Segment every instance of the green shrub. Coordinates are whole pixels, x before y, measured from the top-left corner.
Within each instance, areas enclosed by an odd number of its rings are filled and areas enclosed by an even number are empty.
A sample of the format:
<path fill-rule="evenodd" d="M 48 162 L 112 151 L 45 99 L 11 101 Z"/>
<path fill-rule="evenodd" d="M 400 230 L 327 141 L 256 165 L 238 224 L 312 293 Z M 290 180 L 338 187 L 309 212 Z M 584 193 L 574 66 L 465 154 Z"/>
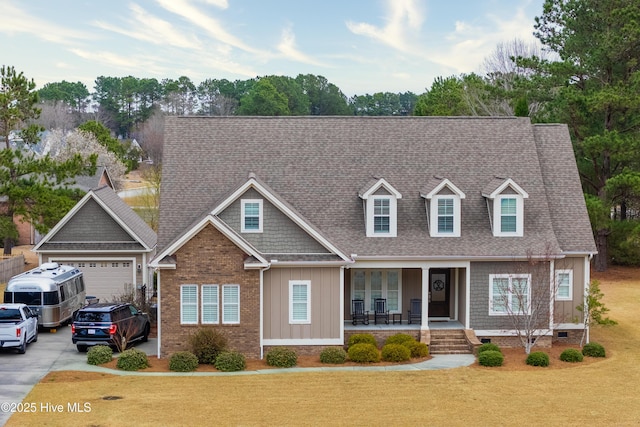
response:
<path fill-rule="evenodd" d="M 332 364 L 340 364 L 345 363 L 347 358 L 347 354 L 344 349 L 335 347 L 328 347 L 323 349 L 320 355 L 320 359 L 321 363 Z"/>
<path fill-rule="evenodd" d="M 577 349 L 569 348 L 570 349 L 566 349 L 561 353 L 560 358 L 560 360 L 566 362 L 571 362 L 573 363 L 578 362 L 582 362 L 583 361 L 583 357 L 582 353 L 578 350 Z"/>
<path fill-rule="evenodd" d="M 177 352 L 172 355 L 169 360 L 169 368 L 171 371 L 182 372 L 188 372 L 195 371 L 198 366 L 198 360 L 196 356 L 192 353 L 188 351 L 180 351 L 182 352 Z"/>
<path fill-rule="evenodd" d="M 119 357 L 117 363 L 117 368 L 128 371 L 136 371 L 150 366 L 148 360 L 146 353 L 135 348 L 131 348 L 122 352 Z"/>
<path fill-rule="evenodd" d="M 403 344 L 406 342 L 415 342 L 416 338 L 408 334 L 400 333 L 394 335 L 387 338 L 385 342 L 385 345 L 392 344 Z"/>
<path fill-rule="evenodd" d="M 113 351 L 111 347 L 104 345 L 97 345 L 90 348 L 87 354 L 87 363 L 91 365 L 98 365 L 110 362 L 113 358 Z"/>
<path fill-rule="evenodd" d="M 540 351 L 536 351 L 529 354 L 526 359 L 526 365 L 545 367 L 549 365 L 549 358 L 548 354 Z"/>
<path fill-rule="evenodd" d="M 387 344 L 382 348 L 381 355 L 383 360 L 391 362 L 400 362 L 409 360 L 411 357 L 411 352 L 409 348 L 401 344 Z"/>
<path fill-rule="evenodd" d="M 215 361 L 218 354 L 227 349 L 227 339 L 225 335 L 217 329 L 211 328 L 201 328 L 189 337 L 189 342 L 192 353 L 196 356 L 200 364 L 214 364 Z"/>
<path fill-rule="evenodd" d="M 366 343 L 371 344 L 377 347 L 377 342 L 375 338 L 372 334 L 366 333 L 362 333 L 364 334 L 357 334 L 351 335 L 348 341 L 348 345 L 349 349 L 353 345 L 361 343 Z"/>
<path fill-rule="evenodd" d="M 375 345 L 370 343 L 358 343 L 349 347 L 348 351 L 349 359 L 352 361 L 359 363 L 375 363 L 380 361 L 380 353 Z"/>
<path fill-rule="evenodd" d="M 231 351 L 222 351 L 218 356 L 215 362 L 215 367 L 219 370 L 225 372 L 230 372 L 243 371 L 246 367 L 246 363 L 245 356 L 239 352 Z"/>
<path fill-rule="evenodd" d="M 488 342 L 490 343 L 484 343 L 478 347 L 478 354 L 479 354 L 486 351 L 494 351 L 501 352 L 501 351 L 500 347 L 496 344 L 492 343 Z"/>
<path fill-rule="evenodd" d="M 486 350 L 478 354 L 478 361 L 481 366 L 493 367 L 502 366 L 504 360 L 504 356 L 500 351 L 492 350 Z"/>
<path fill-rule="evenodd" d="M 425 357 L 429 355 L 429 347 L 424 343 L 419 342 L 414 340 L 415 341 L 407 341 L 401 344 L 406 347 L 410 350 L 411 356 L 413 358 L 420 358 Z"/>
<path fill-rule="evenodd" d="M 297 357 L 296 352 L 292 350 L 285 347 L 275 347 L 268 351 L 266 355 L 266 361 L 269 366 L 272 366 L 286 368 L 295 366 L 297 362 Z"/>
<path fill-rule="evenodd" d="M 605 357 L 605 350 L 603 346 L 597 343 L 593 342 L 592 342 L 583 346 L 582 353 L 584 356 L 593 357 Z"/>

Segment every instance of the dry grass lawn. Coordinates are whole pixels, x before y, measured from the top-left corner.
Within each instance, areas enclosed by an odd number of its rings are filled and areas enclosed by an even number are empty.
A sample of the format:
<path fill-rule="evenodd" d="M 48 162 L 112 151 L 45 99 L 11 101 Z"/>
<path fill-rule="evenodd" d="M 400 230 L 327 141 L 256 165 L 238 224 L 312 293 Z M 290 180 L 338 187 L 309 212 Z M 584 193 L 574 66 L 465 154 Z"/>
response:
<path fill-rule="evenodd" d="M 596 275 L 606 296 L 605 301 L 618 325 L 613 327 L 592 329 L 592 340 L 602 343 L 607 350 L 607 359 L 578 364 L 566 364 L 553 360 L 554 368 L 483 368 L 475 366 L 442 371 L 301 373 L 216 376 L 128 376 L 75 372 L 52 373 L 32 390 L 24 402 L 49 402 L 66 405 L 70 402 L 90 403 L 91 413 L 14 414 L 6 426 L 44 425 L 49 426 L 67 425 L 108 426 L 133 425 L 139 426 L 210 425 L 458 425 L 609 425 L 624 426 L 640 424 L 640 329 L 636 319 L 640 305 L 640 270 L 615 268 L 603 276 Z"/>

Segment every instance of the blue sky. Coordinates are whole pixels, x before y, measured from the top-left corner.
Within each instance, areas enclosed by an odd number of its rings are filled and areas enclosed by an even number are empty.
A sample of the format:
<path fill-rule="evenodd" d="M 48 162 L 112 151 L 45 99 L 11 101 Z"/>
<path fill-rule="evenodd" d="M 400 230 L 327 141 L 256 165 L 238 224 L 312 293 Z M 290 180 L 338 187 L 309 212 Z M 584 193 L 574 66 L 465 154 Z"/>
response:
<path fill-rule="evenodd" d="M 186 75 L 196 84 L 208 78 L 244 79 L 271 74 L 295 77 L 299 73 L 321 75 L 335 84 L 348 96 L 385 91 L 423 93 L 437 76 L 448 76 L 479 71 L 483 60 L 502 42 L 507 43 L 515 38 L 533 42 L 534 17 L 542 14 L 542 0 L 145 0 L 1 0 L 0 5 L 0 64 L 13 66 L 35 80 L 39 88 L 49 82 L 82 81 L 91 92 L 97 76 L 121 77 L 130 75 L 140 78 L 175 79 Z"/>

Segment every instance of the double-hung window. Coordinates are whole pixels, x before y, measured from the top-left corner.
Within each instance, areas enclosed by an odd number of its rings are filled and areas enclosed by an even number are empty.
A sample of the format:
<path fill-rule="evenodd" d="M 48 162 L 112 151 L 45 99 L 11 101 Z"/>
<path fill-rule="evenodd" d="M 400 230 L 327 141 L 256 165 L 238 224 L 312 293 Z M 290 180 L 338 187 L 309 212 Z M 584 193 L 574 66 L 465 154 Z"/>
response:
<path fill-rule="evenodd" d="M 516 233 L 517 229 L 517 199 L 514 197 L 502 197 L 500 200 L 500 233 Z"/>
<path fill-rule="evenodd" d="M 181 285 L 180 290 L 180 307 L 181 309 L 180 314 L 181 324 L 198 324 L 198 286 L 194 284 L 190 285 Z"/>
<path fill-rule="evenodd" d="M 454 198 L 437 198 L 437 230 L 438 234 L 454 234 Z"/>
<path fill-rule="evenodd" d="M 390 231 L 390 198 L 375 198 L 374 201 L 374 211 L 373 215 L 374 223 L 374 233 L 381 233 L 388 234 Z"/>
<path fill-rule="evenodd" d="M 521 315 L 530 314 L 531 288 L 530 289 L 531 276 L 526 274 L 498 274 L 489 276 L 489 315 Z"/>
<path fill-rule="evenodd" d="M 573 270 L 557 270 L 555 282 L 556 286 L 556 300 L 566 300 L 568 301 L 574 299 L 572 298 Z"/>
<path fill-rule="evenodd" d="M 239 285 L 222 285 L 222 324 L 236 324 L 240 323 L 240 300 Z"/>
<path fill-rule="evenodd" d="M 202 324 L 219 324 L 219 285 L 203 285 L 201 292 L 201 306 Z"/>
<path fill-rule="evenodd" d="M 293 280 L 289 282 L 289 323 L 294 324 L 307 324 L 311 323 L 311 291 L 310 293 L 311 283 L 307 280 Z"/>
<path fill-rule="evenodd" d="M 247 233 L 258 233 L 263 231 L 263 201 L 260 199 L 241 199 L 241 231 Z"/>

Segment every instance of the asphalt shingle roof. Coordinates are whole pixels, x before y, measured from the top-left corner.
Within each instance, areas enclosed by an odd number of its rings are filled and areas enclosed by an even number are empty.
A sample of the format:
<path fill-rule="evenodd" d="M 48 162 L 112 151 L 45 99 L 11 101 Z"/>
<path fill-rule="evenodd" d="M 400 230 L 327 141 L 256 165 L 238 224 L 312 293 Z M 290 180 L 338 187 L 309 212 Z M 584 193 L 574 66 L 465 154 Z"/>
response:
<path fill-rule="evenodd" d="M 172 241 L 187 231 L 188 227 L 253 173 L 337 246 L 359 256 L 386 257 L 506 257 L 553 251 L 595 252 L 594 245 L 567 128 L 562 125 L 532 125 L 528 118 L 498 117 L 169 117 L 166 121 L 158 244 L 159 254 Z M 524 237 L 493 237 L 483 190 L 495 183 L 496 177 L 510 178 L 526 192 Z M 445 178 L 467 195 L 462 202 L 461 238 L 435 238 L 429 236 L 424 200 L 419 194 L 434 183 L 434 177 Z M 398 232 L 395 238 L 366 237 L 363 204 L 357 193 L 381 177 L 403 195 L 398 204 Z"/>

